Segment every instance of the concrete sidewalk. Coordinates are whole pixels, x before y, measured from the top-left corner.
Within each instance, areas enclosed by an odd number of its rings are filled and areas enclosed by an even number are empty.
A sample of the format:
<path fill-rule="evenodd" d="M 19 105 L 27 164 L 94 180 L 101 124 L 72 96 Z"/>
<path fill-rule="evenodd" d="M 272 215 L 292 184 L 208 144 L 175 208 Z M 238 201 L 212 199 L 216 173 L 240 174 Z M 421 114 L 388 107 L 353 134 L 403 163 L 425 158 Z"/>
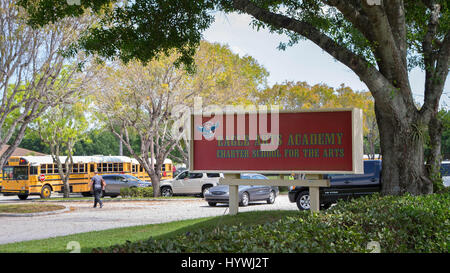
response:
<path fill-rule="evenodd" d="M 191 219 L 212 216 L 220 216 L 228 213 L 228 206 L 219 204 L 217 207 L 211 207 L 202 199 L 198 199 L 175 201 L 139 201 L 105 202 L 103 208 L 92 208 L 92 202 L 77 202 L 59 203 L 71 209 L 69 212 L 53 215 L 30 217 L 0 217 L 0 244 L 61 236 L 85 232 L 131 226 L 161 223 L 187 219 Z M 260 210 L 298 210 L 295 203 L 290 203 L 286 195 L 281 195 L 277 197 L 275 204 L 259 203 L 251 204 L 247 207 L 239 207 L 240 212 Z"/>

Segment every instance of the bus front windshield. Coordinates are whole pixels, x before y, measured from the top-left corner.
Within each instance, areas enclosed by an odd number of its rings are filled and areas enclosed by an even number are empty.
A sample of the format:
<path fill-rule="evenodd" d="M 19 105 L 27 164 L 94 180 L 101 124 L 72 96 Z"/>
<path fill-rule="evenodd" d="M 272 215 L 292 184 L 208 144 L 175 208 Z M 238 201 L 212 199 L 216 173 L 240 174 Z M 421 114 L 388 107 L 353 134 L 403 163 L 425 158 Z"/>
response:
<path fill-rule="evenodd" d="M 28 178 L 28 166 L 8 166 L 3 168 L 3 179 L 6 180 L 27 180 Z"/>

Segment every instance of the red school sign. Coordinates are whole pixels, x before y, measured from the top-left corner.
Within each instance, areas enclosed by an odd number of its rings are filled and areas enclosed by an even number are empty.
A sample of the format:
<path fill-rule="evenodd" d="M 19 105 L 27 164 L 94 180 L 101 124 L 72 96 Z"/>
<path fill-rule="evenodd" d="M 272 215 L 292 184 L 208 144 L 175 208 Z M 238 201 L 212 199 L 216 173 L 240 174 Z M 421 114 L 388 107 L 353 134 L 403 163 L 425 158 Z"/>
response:
<path fill-rule="evenodd" d="M 217 171 L 225 173 L 257 172 L 268 173 L 362 173 L 363 167 L 362 110 L 353 109 L 338 109 L 314 111 L 260 113 L 256 112 L 226 113 L 222 115 L 206 114 L 191 115 L 190 163 L 192 171 Z"/>

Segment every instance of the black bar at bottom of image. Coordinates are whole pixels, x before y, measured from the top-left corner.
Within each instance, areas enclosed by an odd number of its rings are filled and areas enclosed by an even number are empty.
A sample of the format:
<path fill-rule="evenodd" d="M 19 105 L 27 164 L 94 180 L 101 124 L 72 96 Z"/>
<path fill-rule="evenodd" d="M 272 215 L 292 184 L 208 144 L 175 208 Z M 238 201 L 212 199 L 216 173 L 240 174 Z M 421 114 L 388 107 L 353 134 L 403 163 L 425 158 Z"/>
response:
<path fill-rule="evenodd" d="M 147 271 L 152 271 L 160 268 L 167 272 L 277 272 L 281 269 L 291 269 L 297 271 L 309 268 L 321 271 L 343 269 L 347 271 L 361 272 L 361 269 L 369 269 L 373 271 L 383 271 L 393 264 L 399 265 L 402 269 L 413 269 L 422 264 L 431 262 L 435 265 L 442 264 L 447 260 L 449 254 L 316 254 L 248 253 L 190 253 L 172 254 L 166 253 L 122 254 L 10 254 L 0 253 L 0 263 L 9 264 L 17 262 L 23 270 L 27 267 L 34 268 L 36 264 L 45 260 L 51 259 L 53 267 L 46 268 L 46 272 L 54 270 L 61 273 L 61 269 L 58 265 L 64 265 L 68 268 L 82 266 L 101 268 L 102 271 L 115 270 L 122 266 L 129 269 L 143 268 Z"/>

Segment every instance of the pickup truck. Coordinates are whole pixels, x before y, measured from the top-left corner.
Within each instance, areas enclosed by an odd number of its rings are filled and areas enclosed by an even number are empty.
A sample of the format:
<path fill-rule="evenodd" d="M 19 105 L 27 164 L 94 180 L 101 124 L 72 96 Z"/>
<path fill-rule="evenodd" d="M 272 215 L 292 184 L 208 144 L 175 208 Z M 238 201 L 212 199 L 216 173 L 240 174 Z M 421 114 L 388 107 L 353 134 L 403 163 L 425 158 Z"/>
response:
<path fill-rule="evenodd" d="M 441 167 L 440 171 L 443 182 L 445 187 L 450 187 L 450 161 L 445 161 L 441 162 Z"/>
<path fill-rule="evenodd" d="M 381 191 L 381 160 L 364 160 L 364 174 L 330 174 L 324 175 L 324 179 L 330 179 L 330 187 L 326 188 L 320 188 L 320 201 L 321 209 L 329 208 L 331 205 L 339 200 L 346 200 L 370 194 Z M 290 188 L 288 195 L 290 202 L 295 202 L 300 210 L 309 210 L 310 206 L 309 187 L 296 187 L 294 186 Z"/>

